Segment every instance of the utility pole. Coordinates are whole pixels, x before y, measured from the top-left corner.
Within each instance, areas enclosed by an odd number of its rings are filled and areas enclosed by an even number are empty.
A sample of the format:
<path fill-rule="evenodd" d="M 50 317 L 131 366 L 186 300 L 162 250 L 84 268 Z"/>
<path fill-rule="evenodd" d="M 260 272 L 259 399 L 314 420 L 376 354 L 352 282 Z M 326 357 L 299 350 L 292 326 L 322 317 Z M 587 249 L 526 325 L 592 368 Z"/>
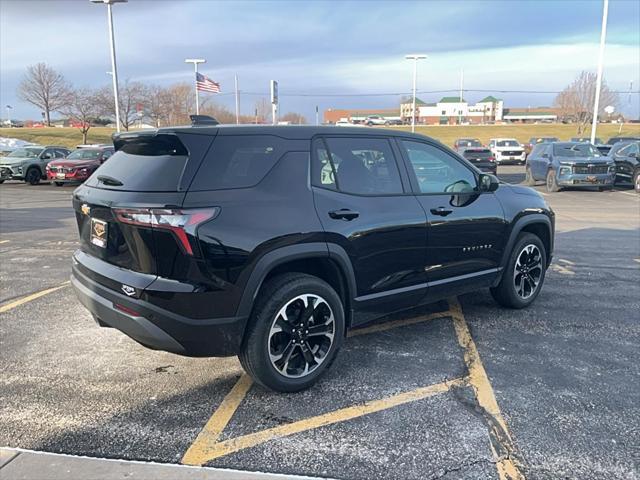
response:
<path fill-rule="evenodd" d="M 464 73 L 463 69 L 461 69 L 460 76 L 460 95 L 459 100 L 462 105 L 463 99 L 463 91 Z M 462 107 L 461 105 L 459 112 L 459 126 L 462 122 Z"/>
<path fill-rule="evenodd" d="M 194 77 L 195 93 L 196 111 L 196 115 L 199 115 L 199 93 L 197 85 L 198 64 L 202 63 L 206 63 L 206 59 L 195 59 L 191 58 L 189 59 L 185 59 L 185 63 L 193 63 L 194 65 L 195 79 Z"/>
<path fill-rule="evenodd" d="M 315 114 L 316 126 L 320 125 L 319 124 L 319 108 L 316 104 L 315 110 Z"/>
<path fill-rule="evenodd" d="M 412 132 L 415 132 L 416 108 L 416 97 L 417 75 L 417 61 L 421 59 L 426 59 L 427 57 L 426 55 L 416 54 L 405 55 L 405 59 L 414 60 L 413 77 L 413 88 L 412 111 L 412 120 L 411 124 L 412 128 Z"/>
<path fill-rule="evenodd" d="M 596 83 L 596 89 L 594 103 L 593 117 L 592 124 L 590 141 L 594 145 L 596 134 L 601 87 L 602 83 L 604 53 L 606 38 L 606 33 L 608 12 L 609 0 L 604 0 L 601 33 L 599 53 L 597 74 Z"/>
<path fill-rule="evenodd" d="M 239 120 L 240 102 L 238 84 L 238 77 L 236 73 L 235 78 L 235 100 L 236 120 L 236 124 L 239 124 Z"/>

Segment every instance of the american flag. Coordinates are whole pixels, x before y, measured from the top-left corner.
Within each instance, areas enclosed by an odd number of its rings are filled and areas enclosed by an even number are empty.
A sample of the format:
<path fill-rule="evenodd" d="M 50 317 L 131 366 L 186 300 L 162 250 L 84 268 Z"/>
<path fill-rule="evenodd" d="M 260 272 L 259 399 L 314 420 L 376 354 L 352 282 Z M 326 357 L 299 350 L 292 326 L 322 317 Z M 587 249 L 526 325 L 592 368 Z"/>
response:
<path fill-rule="evenodd" d="M 196 73 L 196 86 L 197 90 L 209 92 L 214 93 L 220 93 L 220 85 L 207 77 L 199 73 Z"/>

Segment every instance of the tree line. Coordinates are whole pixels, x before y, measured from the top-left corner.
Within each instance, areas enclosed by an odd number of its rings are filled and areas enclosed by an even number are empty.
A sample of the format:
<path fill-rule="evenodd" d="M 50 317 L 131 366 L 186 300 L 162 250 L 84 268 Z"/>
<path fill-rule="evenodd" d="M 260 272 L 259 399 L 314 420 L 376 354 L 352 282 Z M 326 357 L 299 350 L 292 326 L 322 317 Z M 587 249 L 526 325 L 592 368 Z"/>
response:
<path fill-rule="evenodd" d="M 104 117 L 115 119 L 115 104 L 112 86 L 106 86 L 98 88 L 75 87 L 65 79 L 63 75 L 44 63 L 38 63 L 28 67 L 26 72 L 19 85 L 17 93 L 20 99 L 37 107 L 43 112 L 46 125 L 51 127 L 51 114 L 55 112 L 62 114 L 75 123 L 81 131 L 85 144 L 90 127 Z M 139 121 L 145 119 L 157 127 L 186 124 L 190 123 L 189 115 L 194 113 L 195 95 L 193 84 L 183 82 L 167 86 L 152 85 L 137 81 L 126 81 L 119 86 L 119 109 L 121 126 L 126 132 Z M 215 103 L 211 96 L 200 96 L 200 114 L 213 116 L 221 123 L 236 123 L 236 115 L 226 107 Z M 241 115 L 239 119 L 240 123 L 268 123 L 271 115 L 271 105 L 267 99 L 263 98 L 254 103 L 254 115 Z M 298 124 L 307 123 L 305 117 L 295 112 L 290 112 L 280 116 L 280 120 Z"/>

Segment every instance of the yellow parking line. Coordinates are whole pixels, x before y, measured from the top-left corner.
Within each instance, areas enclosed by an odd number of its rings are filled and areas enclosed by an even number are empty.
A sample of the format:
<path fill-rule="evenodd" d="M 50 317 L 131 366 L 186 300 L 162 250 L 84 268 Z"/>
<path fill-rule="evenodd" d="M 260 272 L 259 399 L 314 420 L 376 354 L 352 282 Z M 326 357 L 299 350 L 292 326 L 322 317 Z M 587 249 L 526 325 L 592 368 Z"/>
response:
<path fill-rule="evenodd" d="M 490 429 L 491 449 L 496 461 L 496 466 L 500 480 L 524 480 L 524 476 L 512 456 L 514 450 L 511 437 L 506 423 L 502 415 L 490 382 L 480 358 L 479 353 L 470 332 L 460 305 L 456 297 L 449 300 L 450 308 L 458 341 L 464 349 L 464 359 L 468 369 L 468 383 L 474 390 L 478 404 L 489 416 Z"/>
<path fill-rule="evenodd" d="M 24 304 L 37 299 L 43 296 L 47 295 L 63 288 L 71 283 L 67 281 L 62 284 L 56 287 L 49 288 L 20 298 L 19 299 L 1 306 L 0 307 L 0 313 L 3 313 L 13 309 Z"/>
<path fill-rule="evenodd" d="M 200 465 L 205 463 L 209 451 L 214 449 L 220 435 L 245 397 L 252 385 L 252 380 L 247 374 L 243 373 L 232 389 L 227 395 L 182 458 L 181 463 L 189 465 Z"/>
<path fill-rule="evenodd" d="M 5 244 L 10 242 L 10 240 L 0 240 L 0 244 Z"/>
<path fill-rule="evenodd" d="M 389 409 L 404 404 L 427 398 L 435 395 L 449 391 L 452 387 L 462 385 L 464 380 L 460 378 L 420 388 L 385 398 L 368 402 L 358 405 L 344 408 L 284 425 L 233 438 L 213 445 L 209 449 L 203 450 L 199 456 L 191 458 L 191 465 L 200 465 L 217 458 L 279 438 L 364 416 L 373 413 Z"/>
<path fill-rule="evenodd" d="M 373 333 L 376 333 L 427 321 L 439 318 L 451 317 L 451 311 L 443 311 L 417 317 L 386 322 L 359 329 L 352 330 L 348 332 L 347 336 L 350 337 Z"/>

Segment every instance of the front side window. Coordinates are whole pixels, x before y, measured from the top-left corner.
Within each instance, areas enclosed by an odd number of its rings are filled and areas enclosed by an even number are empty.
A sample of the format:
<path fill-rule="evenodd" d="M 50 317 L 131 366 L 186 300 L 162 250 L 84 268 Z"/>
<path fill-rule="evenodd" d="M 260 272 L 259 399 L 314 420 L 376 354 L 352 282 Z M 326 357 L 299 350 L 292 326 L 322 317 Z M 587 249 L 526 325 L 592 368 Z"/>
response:
<path fill-rule="evenodd" d="M 389 141 L 385 139 L 371 138 L 342 138 L 328 138 L 324 140 L 326 147 L 316 149 L 316 172 L 320 175 L 314 178 L 315 183 L 328 188 L 333 188 L 345 193 L 365 195 L 379 195 L 402 194 L 403 190 L 397 165 Z"/>
<path fill-rule="evenodd" d="M 476 178 L 473 172 L 450 154 L 434 146 L 420 142 L 403 140 L 402 144 L 405 149 L 416 176 L 421 193 L 447 193 L 454 194 L 475 192 L 476 187 Z"/>

